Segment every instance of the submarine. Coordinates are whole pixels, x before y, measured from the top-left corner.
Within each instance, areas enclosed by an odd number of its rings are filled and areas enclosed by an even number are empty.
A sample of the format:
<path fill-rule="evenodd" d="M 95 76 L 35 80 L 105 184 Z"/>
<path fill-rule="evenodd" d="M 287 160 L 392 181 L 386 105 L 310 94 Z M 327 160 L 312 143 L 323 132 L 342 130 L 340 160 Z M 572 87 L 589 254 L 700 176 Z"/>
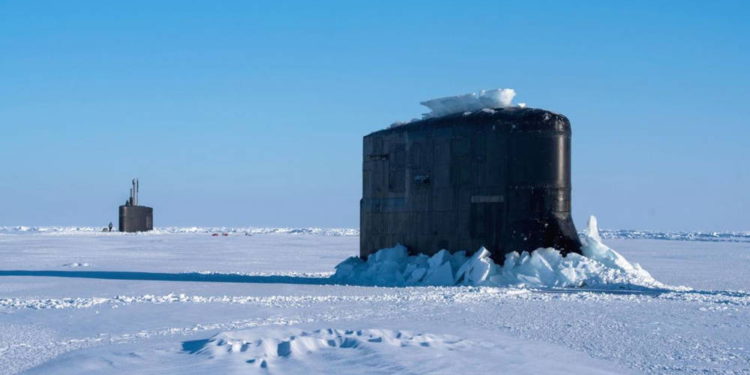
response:
<path fill-rule="evenodd" d="M 427 118 L 373 132 L 363 137 L 363 190 L 360 202 L 360 257 L 364 259 L 380 249 L 402 244 L 413 254 L 432 255 L 441 250 L 473 252 L 483 247 L 487 249 L 496 263 L 502 264 L 507 253 L 528 251 L 551 247 L 564 253 L 581 253 L 581 244 L 571 217 L 571 125 L 567 117 L 550 111 L 519 106 L 505 106 L 450 114 Z"/>
<path fill-rule="evenodd" d="M 121 232 L 143 232 L 153 230 L 153 208 L 139 205 L 138 197 L 139 193 L 139 183 L 138 179 L 133 179 L 129 198 L 123 205 L 119 206 L 119 221 L 118 230 Z"/>

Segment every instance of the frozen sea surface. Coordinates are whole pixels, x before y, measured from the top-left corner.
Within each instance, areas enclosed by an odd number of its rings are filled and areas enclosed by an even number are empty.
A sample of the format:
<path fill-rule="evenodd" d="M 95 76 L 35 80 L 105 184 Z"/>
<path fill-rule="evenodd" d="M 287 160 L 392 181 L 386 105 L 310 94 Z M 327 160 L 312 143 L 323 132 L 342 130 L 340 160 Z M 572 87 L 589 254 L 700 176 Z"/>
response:
<path fill-rule="evenodd" d="M 356 230 L 282 230 L 170 229 L 147 235 L 98 233 L 93 230 L 40 230 L 32 228 L 0 229 L 0 373 L 65 374 L 99 373 L 184 374 L 223 373 L 342 373 L 353 374 L 500 373 L 528 374 L 609 373 L 750 374 L 750 244 L 741 232 L 728 241 L 686 235 L 657 239 L 636 239 L 604 235 L 606 244 L 645 268 L 659 282 L 694 288 L 686 291 L 663 290 L 610 292 L 581 289 L 542 289 L 482 287 L 417 287 L 395 288 L 330 285 L 327 278 L 335 265 L 358 251 Z M 210 236 L 216 231 L 227 231 L 228 236 Z"/>

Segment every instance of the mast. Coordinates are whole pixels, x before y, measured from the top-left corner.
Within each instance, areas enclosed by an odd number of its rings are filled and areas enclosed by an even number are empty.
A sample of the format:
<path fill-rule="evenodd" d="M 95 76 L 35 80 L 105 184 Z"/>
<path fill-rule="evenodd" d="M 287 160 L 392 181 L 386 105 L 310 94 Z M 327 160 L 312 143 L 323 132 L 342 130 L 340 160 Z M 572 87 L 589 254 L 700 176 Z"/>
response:
<path fill-rule="evenodd" d="M 129 201 L 131 206 L 138 206 L 139 183 L 137 178 L 132 179 L 132 186 L 130 190 L 130 199 Z"/>

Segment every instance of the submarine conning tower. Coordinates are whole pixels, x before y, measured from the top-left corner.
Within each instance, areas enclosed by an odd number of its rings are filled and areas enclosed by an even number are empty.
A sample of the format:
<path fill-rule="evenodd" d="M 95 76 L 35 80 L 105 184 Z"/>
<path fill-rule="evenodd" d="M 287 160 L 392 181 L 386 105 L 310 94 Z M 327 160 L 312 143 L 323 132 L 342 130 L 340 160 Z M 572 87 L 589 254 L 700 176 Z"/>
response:
<path fill-rule="evenodd" d="M 552 246 L 564 253 L 580 253 L 581 244 L 571 217 L 571 129 L 569 120 L 565 116 L 541 109 L 506 107 L 454 114 L 421 120 L 374 132 L 364 137 L 363 154 L 363 194 L 360 213 L 360 255 L 363 259 L 380 249 L 402 244 L 413 254 L 420 253 L 431 255 L 441 250 L 474 252 L 483 246 L 490 251 L 495 262 L 502 264 L 506 253 L 528 251 Z"/>
<path fill-rule="evenodd" d="M 153 229 L 153 208 L 139 205 L 138 203 L 139 183 L 138 179 L 133 179 L 129 198 L 124 205 L 119 206 L 119 225 L 118 230 L 121 232 L 138 232 L 149 231 Z"/>

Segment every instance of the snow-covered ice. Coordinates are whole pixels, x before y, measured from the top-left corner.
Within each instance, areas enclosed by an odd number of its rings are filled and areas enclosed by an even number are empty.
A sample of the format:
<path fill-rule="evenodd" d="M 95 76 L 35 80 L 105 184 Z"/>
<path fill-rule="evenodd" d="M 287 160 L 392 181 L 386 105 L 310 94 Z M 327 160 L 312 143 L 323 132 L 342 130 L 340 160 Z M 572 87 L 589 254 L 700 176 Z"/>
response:
<path fill-rule="evenodd" d="M 359 230 L 351 228 L 287 227 L 157 227 L 153 231 L 145 233 L 139 233 L 138 236 L 146 236 L 183 233 L 221 233 L 250 235 L 259 234 L 303 234 L 334 236 L 359 236 Z M 651 239 L 685 241 L 727 242 L 750 242 L 750 231 L 702 232 L 667 232 L 644 230 L 622 230 L 600 229 L 601 239 Z M 62 226 L 0 226 L 0 234 L 37 234 L 60 235 L 64 234 L 77 235 L 98 235 L 107 236 L 120 234 L 102 232 L 102 228 L 87 226 L 80 227 Z"/>
<path fill-rule="evenodd" d="M 401 245 L 378 251 L 365 261 L 357 257 L 351 257 L 337 266 L 333 279 L 339 283 L 357 285 L 390 286 L 441 285 L 556 287 L 581 287 L 605 289 L 660 289 L 671 288 L 657 281 L 637 263 L 631 263 L 616 251 L 604 245 L 599 234 L 596 218 L 592 216 L 583 235 L 582 255 L 572 253 L 562 256 L 560 252 L 552 248 L 538 249 L 532 252 L 514 253 L 507 254 L 502 266 L 495 264 L 488 250 L 481 248 L 468 258 L 464 250 L 451 254 L 446 250 L 442 250 L 430 257 L 423 255 L 409 256 L 405 247 Z"/>
<path fill-rule="evenodd" d="M 626 231 L 602 231 L 600 239 L 591 231 L 585 233 L 590 258 L 568 263 L 552 250 L 517 256 L 517 260 L 499 267 L 477 252 L 460 263 L 450 253 L 425 259 L 424 275 L 409 274 L 430 286 L 373 287 L 344 285 L 330 278 L 335 266 L 358 251 L 357 230 L 255 230 L 251 228 L 176 228 L 138 235 L 60 228 L 13 228 L 0 232 L 0 373 L 62 374 L 109 373 L 353 373 L 553 373 L 746 374 L 750 368 L 750 244 L 747 233 L 721 234 L 684 234 Z M 592 283 L 591 275 L 611 275 L 643 275 L 618 284 L 615 277 Z M 512 263 L 514 281 L 502 283 L 492 279 Z M 554 281 L 571 269 L 581 271 L 568 279 L 587 282 L 567 284 Z M 597 256 L 601 269 L 586 269 Z"/>
<path fill-rule="evenodd" d="M 357 229 L 347 228 L 329 228 L 307 227 L 298 228 L 290 227 L 156 227 L 153 231 L 137 234 L 146 236 L 165 234 L 188 233 L 225 233 L 249 235 L 262 234 L 308 234 L 338 236 L 356 236 L 360 233 Z M 79 234 L 108 235 L 117 234 L 117 232 L 104 232 L 103 228 L 87 226 L 78 227 L 54 226 L 0 226 L 0 234 L 51 234 L 55 235 L 68 234 L 81 235 Z"/>
<path fill-rule="evenodd" d="M 419 103 L 429 108 L 431 112 L 423 115 L 426 118 L 439 117 L 457 113 L 470 112 L 485 109 L 508 107 L 512 106 L 512 102 L 516 94 L 515 89 L 506 88 L 502 89 L 483 90 L 462 95 L 439 98 L 429 100 Z"/>

